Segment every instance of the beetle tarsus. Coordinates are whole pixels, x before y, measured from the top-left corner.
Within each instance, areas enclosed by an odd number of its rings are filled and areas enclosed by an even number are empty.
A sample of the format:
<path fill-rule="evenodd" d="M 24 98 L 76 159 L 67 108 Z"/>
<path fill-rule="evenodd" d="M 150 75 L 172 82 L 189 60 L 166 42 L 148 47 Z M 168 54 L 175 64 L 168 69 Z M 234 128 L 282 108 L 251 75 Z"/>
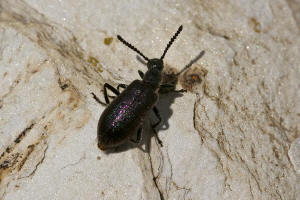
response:
<path fill-rule="evenodd" d="M 104 106 L 105 106 L 109 105 L 103 102 L 92 92 L 90 93 L 94 96 L 93 97 L 96 101 L 98 103 Z"/>
<path fill-rule="evenodd" d="M 162 148 L 163 146 L 163 144 L 161 140 L 158 135 L 158 134 L 154 128 L 152 127 L 154 134 L 155 137 L 158 143 Z"/>

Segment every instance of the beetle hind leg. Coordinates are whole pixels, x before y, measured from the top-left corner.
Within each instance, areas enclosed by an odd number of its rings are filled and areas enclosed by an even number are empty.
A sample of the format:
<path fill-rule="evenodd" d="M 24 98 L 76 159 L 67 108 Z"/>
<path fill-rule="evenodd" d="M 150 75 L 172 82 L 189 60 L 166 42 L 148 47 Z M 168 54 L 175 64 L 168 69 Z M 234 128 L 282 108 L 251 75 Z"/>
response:
<path fill-rule="evenodd" d="M 131 139 L 130 141 L 134 143 L 139 144 L 142 139 L 142 127 L 140 127 L 137 132 L 137 135 L 136 140 Z"/>

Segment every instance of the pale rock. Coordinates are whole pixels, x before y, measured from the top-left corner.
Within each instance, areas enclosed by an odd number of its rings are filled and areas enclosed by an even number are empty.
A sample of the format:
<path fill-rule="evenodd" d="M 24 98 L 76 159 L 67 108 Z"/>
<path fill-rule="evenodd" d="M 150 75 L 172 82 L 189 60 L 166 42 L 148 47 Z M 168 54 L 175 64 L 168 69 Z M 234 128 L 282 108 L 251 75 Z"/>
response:
<path fill-rule="evenodd" d="M 291 145 L 288 153 L 291 161 L 297 174 L 300 174 L 300 137 L 298 138 L 294 141 L 293 141 Z"/>
<path fill-rule="evenodd" d="M 208 199 L 300 199 L 299 156 L 300 111 L 300 64 L 299 1 L 270 0 L 190 1 L 136 1 L 67 0 L 51 1 L 29 0 L 1 0 L 0 6 L 0 200 L 59 199 Z M 150 153 L 146 153 L 133 145 L 127 144 L 122 151 L 106 154 L 97 148 L 96 134 L 97 124 L 104 107 L 97 103 L 90 93 L 94 92 L 103 101 L 102 90 L 105 81 L 114 86 L 120 83 L 128 83 L 139 78 L 137 70 L 147 70 L 136 58 L 137 54 L 115 39 L 120 34 L 150 58 L 159 57 L 173 34 L 182 23 L 184 28 L 164 59 L 166 72 L 177 73 L 204 49 L 206 54 L 180 75 L 177 87 L 189 90 L 181 95 L 162 94 L 158 106 L 163 118 L 163 124 L 158 128 L 163 147 L 158 146 L 149 124 L 156 120 L 152 115 L 144 126 L 142 148 Z"/>

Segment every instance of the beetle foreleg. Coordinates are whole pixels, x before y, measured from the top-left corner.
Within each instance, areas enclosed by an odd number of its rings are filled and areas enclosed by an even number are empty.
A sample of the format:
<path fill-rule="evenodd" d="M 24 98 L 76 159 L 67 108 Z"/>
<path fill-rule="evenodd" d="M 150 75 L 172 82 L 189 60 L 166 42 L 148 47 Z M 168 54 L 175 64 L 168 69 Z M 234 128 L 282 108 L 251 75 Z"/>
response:
<path fill-rule="evenodd" d="M 104 106 L 107 106 L 107 104 L 103 102 L 92 92 L 91 95 L 92 93 L 93 97 L 96 101 L 97 102 L 100 104 Z"/>
<path fill-rule="evenodd" d="M 125 88 L 128 86 L 125 84 L 119 84 L 117 87 L 117 89 L 120 93 L 120 88 L 126 89 Z"/>
<path fill-rule="evenodd" d="M 139 75 L 143 80 L 144 76 L 144 73 L 142 71 L 138 70 Z"/>

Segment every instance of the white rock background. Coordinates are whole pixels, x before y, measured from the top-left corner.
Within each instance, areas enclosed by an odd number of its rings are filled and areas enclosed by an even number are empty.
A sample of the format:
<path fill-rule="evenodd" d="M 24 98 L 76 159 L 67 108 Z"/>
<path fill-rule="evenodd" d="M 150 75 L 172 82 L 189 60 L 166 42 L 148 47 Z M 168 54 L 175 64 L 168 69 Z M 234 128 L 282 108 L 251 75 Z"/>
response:
<path fill-rule="evenodd" d="M 189 1 L 142 1 L 60 0 L 56 1 L 26 0 L 0 0 L 0 199 L 6 200 L 15 199 L 175 199 L 282 199 L 289 200 L 300 199 L 300 143 L 297 139 L 300 135 L 300 15 L 300 1 L 269 0 Z M 182 23 L 185 28 L 167 54 L 165 60 L 166 69 L 178 71 L 198 55 L 202 49 L 206 54 L 180 77 L 177 88 L 186 87 L 190 91 L 179 97 L 173 94 L 162 95 L 159 105 L 164 121 L 159 130 L 159 135 L 164 145 L 162 149 L 157 143 L 149 127 L 153 117 L 145 124 L 143 146 L 151 152 L 146 154 L 133 145 L 128 145 L 123 151 L 107 154 L 97 149 L 96 136 L 97 122 L 104 108 L 94 100 L 91 91 L 103 100 L 102 92 L 103 84 L 107 82 L 115 86 L 119 83 L 129 83 L 138 77 L 137 69 L 147 70 L 136 58 L 136 54 L 115 39 L 118 33 L 149 57 L 159 57 L 170 38 Z M 202 82 L 192 84 L 186 81 L 191 73 L 198 74 Z"/>

